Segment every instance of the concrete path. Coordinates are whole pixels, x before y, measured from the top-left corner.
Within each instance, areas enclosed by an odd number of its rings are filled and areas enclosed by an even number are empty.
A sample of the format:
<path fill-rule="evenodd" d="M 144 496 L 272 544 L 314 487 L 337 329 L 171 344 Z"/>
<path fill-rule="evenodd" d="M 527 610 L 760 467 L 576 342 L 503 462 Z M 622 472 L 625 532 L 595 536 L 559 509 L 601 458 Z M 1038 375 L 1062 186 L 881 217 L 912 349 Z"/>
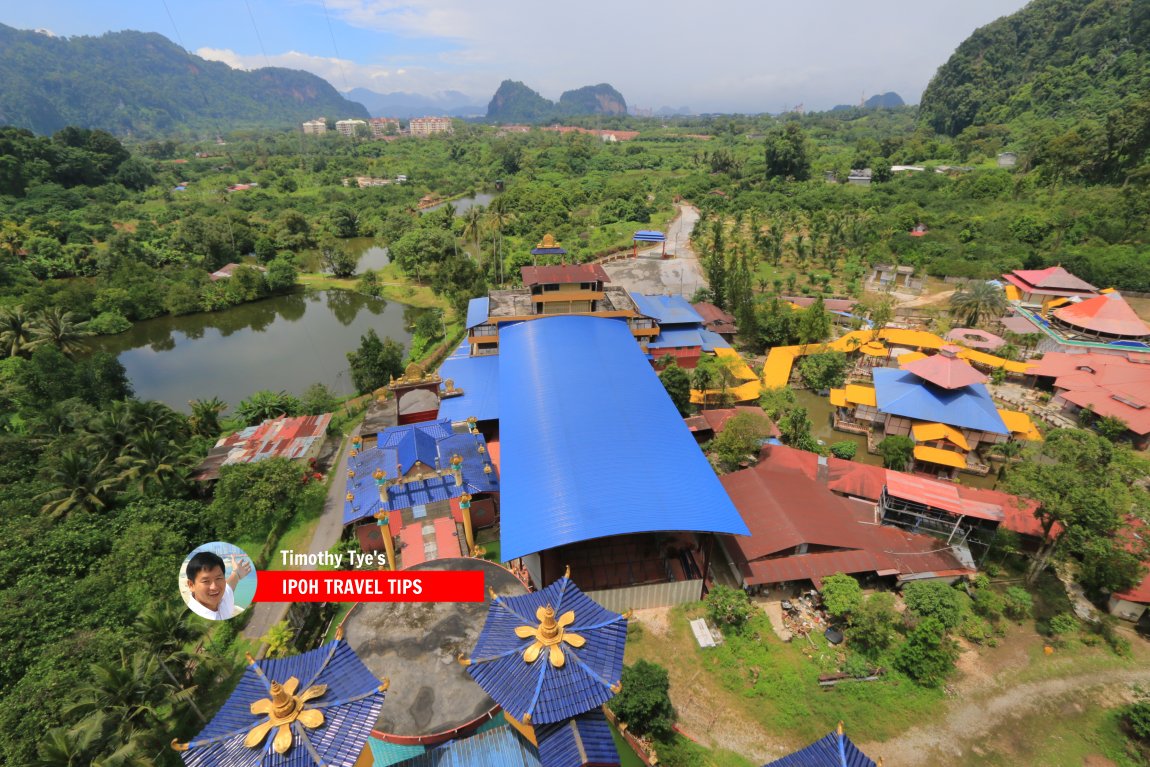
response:
<path fill-rule="evenodd" d="M 662 245 L 640 250 L 637 258 L 616 260 L 602 265 L 614 284 L 621 286 L 630 291 L 648 294 L 665 294 L 682 295 L 689 299 L 698 288 L 706 286 L 707 282 L 696 255 L 690 246 L 690 236 L 700 216 L 697 209 L 688 205 L 678 205 L 679 214 L 672 222 L 667 232 L 666 251 L 670 258 L 661 259 Z"/>

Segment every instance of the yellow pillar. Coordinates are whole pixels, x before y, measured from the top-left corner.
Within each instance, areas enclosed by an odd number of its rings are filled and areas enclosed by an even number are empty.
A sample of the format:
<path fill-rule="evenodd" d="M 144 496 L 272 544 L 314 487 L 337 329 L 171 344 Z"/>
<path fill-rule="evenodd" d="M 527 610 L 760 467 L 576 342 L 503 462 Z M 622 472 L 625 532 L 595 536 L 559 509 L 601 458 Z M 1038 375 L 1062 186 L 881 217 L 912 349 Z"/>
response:
<path fill-rule="evenodd" d="M 468 555 L 472 555 L 476 548 L 473 531 L 470 509 L 471 495 L 465 493 L 460 498 L 460 505 L 464 528 Z"/>
<path fill-rule="evenodd" d="M 389 524 L 389 514 L 385 511 L 380 511 L 374 515 L 378 524 L 382 527 L 381 531 L 384 542 L 387 560 L 388 569 L 393 570 L 397 569 L 394 543 Z"/>

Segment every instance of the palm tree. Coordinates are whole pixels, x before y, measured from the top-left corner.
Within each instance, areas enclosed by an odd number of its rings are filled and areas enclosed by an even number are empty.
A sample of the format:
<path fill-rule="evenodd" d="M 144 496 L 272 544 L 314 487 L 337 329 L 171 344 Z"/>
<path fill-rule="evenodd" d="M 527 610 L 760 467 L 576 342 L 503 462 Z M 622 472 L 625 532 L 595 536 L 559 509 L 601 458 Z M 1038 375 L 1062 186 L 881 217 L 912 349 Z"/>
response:
<path fill-rule="evenodd" d="M 477 205 L 473 205 L 464 213 L 463 218 L 464 225 L 462 233 L 465 240 L 471 240 L 476 249 L 477 256 L 476 257 L 478 261 L 480 254 L 479 245 L 479 241 L 483 226 L 484 216 L 484 207 Z"/>
<path fill-rule="evenodd" d="M 953 314 L 966 326 L 975 327 L 981 320 L 1000 316 L 1006 311 L 1007 303 L 1005 292 L 999 287 L 984 281 L 977 281 L 957 290 L 950 298 L 950 306 Z"/>
<path fill-rule="evenodd" d="M 194 622 L 187 620 L 191 612 L 186 607 L 169 599 L 152 604 L 138 615 L 133 627 L 135 636 L 152 652 L 175 689 L 184 689 L 191 686 L 178 680 L 169 667 L 168 662 L 185 665 L 190 655 L 184 648 L 200 640 L 206 634 L 206 625 L 202 622 Z M 206 717 L 190 697 L 187 702 L 201 721 L 206 721 Z"/>
<path fill-rule="evenodd" d="M 30 352 L 33 341 L 33 327 L 31 319 L 21 306 L 0 309 L 0 356 L 8 357 L 25 356 Z"/>
<path fill-rule="evenodd" d="M 59 307 L 52 307 L 37 314 L 32 321 L 32 347 L 48 344 L 56 347 L 71 358 L 86 348 L 81 339 L 94 335 L 83 322 L 77 322 L 74 314 Z"/>
<path fill-rule="evenodd" d="M 214 437 L 220 434 L 221 429 L 219 418 L 228 408 L 228 404 L 218 397 L 214 396 L 209 399 L 203 400 L 194 400 L 188 401 L 193 413 L 189 419 L 189 425 L 193 434 L 205 437 Z"/>
<path fill-rule="evenodd" d="M 72 728 L 59 727 L 49 730 L 38 746 L 38 754 L 31 767 L 146 767 L 154 762 L 140 754 L 140 738 L 132 737 L 109 752 L 115 744 L 108 735 L 110 729 L 107 716 L 97 713 L 88 717 Z"/>
<path fill-rule="evenodd" d="M 55 518 L 69 515 L 75 512 L 95 512 L 105 508 L 116 484 L 111 475 L 109 464 L 105 458 L 96 456 L 89 451 L 64 449 L 50 463 L 45 476 L 53 488 L 36 497 L 44 502 L 40 512 Z"/>
<path fill-rule="evenodd" d="M 239 404 L 234 414 L 239 417 L 248 425 L 256 425 L 265 420 L 276 418 L 284 415 L 293 416 L 297 414 L 301 406 L 299 400 L 285 391 L 276 392 L 269 390 L 262 390 L 256 392 Z"/>
<path fill-rule="evenodd" d="M 169 490 L 184 483 L 189 468 L 188 459 L 178 446 L 164 436 L 150 430 L 146 430 L 134 437 L 125 452 L 114 461 L 120 470 L 116 480 L 124 485 L 134 484 L 142 496 L 153 486 L 161 490 Z"/>

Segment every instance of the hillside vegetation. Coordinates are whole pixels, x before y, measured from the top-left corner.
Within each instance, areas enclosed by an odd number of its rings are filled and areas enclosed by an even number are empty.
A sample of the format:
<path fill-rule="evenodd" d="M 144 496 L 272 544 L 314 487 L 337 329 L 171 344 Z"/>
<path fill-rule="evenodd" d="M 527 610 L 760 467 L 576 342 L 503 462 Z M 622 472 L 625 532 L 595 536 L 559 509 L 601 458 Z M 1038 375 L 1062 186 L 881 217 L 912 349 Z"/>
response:
<path fill-rule="evenodd" d="M 51 134 L 67 126 L 98 128 L 120 135 L 163 135 L 227 131 L 241 127 L 283 127 L 322 115 L 338 118 L 369 117 L 363 105 L 346 100 L 324 79 L 299 70 L 269 67 L 245 72 L 190 54 L 160 34 L 125 31 L 90 37 L 60 38 L 0 25 L 0 124 L 26 128 L 41 134 Z"/>

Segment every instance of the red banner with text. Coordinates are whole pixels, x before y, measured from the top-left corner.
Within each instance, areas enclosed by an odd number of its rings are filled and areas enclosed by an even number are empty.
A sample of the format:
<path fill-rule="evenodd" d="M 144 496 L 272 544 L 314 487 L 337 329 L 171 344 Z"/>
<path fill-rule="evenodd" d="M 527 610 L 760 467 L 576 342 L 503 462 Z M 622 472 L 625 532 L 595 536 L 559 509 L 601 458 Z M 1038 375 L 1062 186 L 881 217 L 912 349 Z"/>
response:
<path fill-rule="evenodd" d="M 482 571 L 415 571 L 403 572 L 381 571 L 261 571 L 257 573 L 257 586 L 253 602 L 479 602 L 484 600 L 484 575 Z"/>

